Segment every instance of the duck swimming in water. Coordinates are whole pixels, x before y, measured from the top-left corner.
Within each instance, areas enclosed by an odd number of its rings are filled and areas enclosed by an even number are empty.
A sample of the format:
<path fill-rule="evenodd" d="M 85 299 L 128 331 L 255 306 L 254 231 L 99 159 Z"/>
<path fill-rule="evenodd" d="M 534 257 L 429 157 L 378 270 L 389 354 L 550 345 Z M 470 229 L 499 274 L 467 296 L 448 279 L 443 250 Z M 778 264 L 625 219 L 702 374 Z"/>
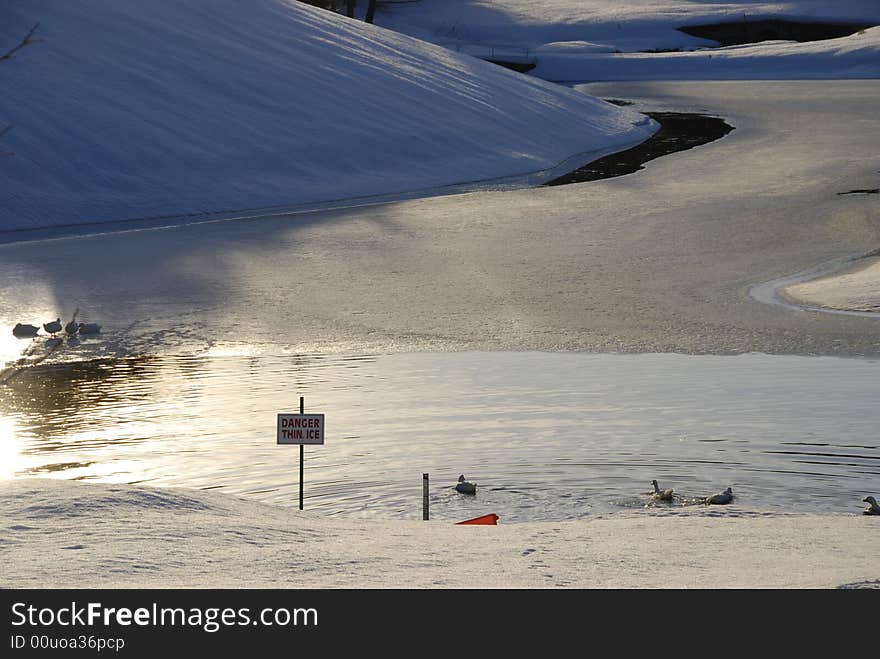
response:
<path fill-rule="evenodd" d="M 100 333 L 101 326 L 96 323 L 79 323 L 78 330 L 80 334 L 96 334 Z"/>
<path fill-rule="evenodd" d="M 702 503 L 709 505 L 721 505 L 730 503 L 733 498 L 732 491 L 729 486 L 725 491 L 718 493 L 712 495 L 704 498 Z"/>
<path fill-rule="evenodd" d="M 456 491 L 460 493 L 467 494 L 476 494 L 476 484 L 467 481 L 464 475 L 459 475 L 458 482 L 455 487 Z"/>
<path fill-rule="evenodd" d="M 863 513 L 869 515 L 880 515 L 880 506 L 877 502 L 873 496 L 867 496 L 863 501 L 868 503 L 869 505 L 864 509 Z"/>
<path fill-rule="evenodd" d="M 673 501 L 673 489 L 666 489 L 661 491 L 659 488 L 658 481 L 656 480 L 652 480 L 654 491 L 652 495 L 653 500 L 658 501 Z"/>

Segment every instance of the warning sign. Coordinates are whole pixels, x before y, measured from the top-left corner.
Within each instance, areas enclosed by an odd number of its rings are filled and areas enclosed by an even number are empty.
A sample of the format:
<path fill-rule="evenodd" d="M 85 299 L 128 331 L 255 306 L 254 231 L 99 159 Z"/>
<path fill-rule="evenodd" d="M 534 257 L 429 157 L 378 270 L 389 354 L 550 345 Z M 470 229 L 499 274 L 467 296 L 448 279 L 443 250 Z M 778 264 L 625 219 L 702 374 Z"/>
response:
<path fill-rule="evenodd" d="M 277 444 L 297 444 L 324 445 L 324 414 L 286 414 L 278 413 L 277 418 Z"/>

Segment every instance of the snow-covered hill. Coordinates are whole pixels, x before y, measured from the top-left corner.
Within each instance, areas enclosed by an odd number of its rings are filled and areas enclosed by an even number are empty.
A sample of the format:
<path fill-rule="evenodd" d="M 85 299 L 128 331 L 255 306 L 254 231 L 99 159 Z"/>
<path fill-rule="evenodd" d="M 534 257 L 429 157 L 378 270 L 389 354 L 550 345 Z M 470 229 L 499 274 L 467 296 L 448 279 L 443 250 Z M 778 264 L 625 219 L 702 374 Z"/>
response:
<path fill-rule="evenodd" d="M 548 168 L 578 153 L 592 152 L 583 162 L 648 138 L 657 126 L 647 118 L 580 93 L 386 30 L 290 0 L 202 0 L 198 2 L 118 0 L 4 2 L 0 24 L 0 53 L 13 48 L 36 22 L 35 41 L 0 63 L 0 128 L 10 126 L 0 150 L 14 154 L 0 157 L 0 230 L 4 230 L 325 201 L 527 174 Z"/>
<path fill-rule="evenodd" d="M 757 0 L 733 0 L 721 2 L 710 0 L 530 0 L 420 0 L 416 2 L 388 2 L 376 20 L 381 25 L 451 49 L 486 57 L 499 55 L 532 61 L 538 66 L 530 73 L 543 79 L 567 81 L 721 79 L 812 79 L 880 77 L 880 27 L 834 39 L 800 42 L 784 29 L 775 37 L 770 26 L 759 26 L 756 21 L 780 21 L 868 26 L 880 24 L 880 3 L 875 0 L 788 0 L 780 2 Z M 741 27 L 744 38 L 762 42 L 747 46 L 739 45 L 718 48 L 718 41 L 689 35 L 678 28 L 720 23 Z"/>

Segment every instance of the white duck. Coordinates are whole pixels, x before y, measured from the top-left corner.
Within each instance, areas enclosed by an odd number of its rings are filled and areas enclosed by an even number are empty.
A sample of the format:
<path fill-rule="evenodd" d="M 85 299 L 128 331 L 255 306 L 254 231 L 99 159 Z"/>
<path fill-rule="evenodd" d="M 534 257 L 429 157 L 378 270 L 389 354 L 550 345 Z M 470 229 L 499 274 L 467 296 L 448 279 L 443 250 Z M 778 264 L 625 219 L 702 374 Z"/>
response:
<path fill-rule="evenodd" d="M 455 488 L 459 493 L 468 494 L 476 494 L 476 484 L 467 481 L 464 475 L 460 475 L 458 479 L 458 483 L 456 484 Z"/>
<path fill-rule="evenodd" d="M 867 496 L 863 501 L 868 503 L 869 505 L 864 509 L 863 513 L 869 515 L 880 515 L 880 506 L 877 502 L 873 496 Z"/>
<path fill-rule="evenodd" d="M 53 335 L 58 332 L 62 331 L 62 326 L 59 317 L 55 321 L 51 321 L 42 325 L 45 331 Z"/>
<path fill-rule="evenodd" d="M 673 489 L 666 489 L 661 491 L 659 488 L 658 481 L 656 480 L 652 480 L 654 491 L 652 495 L 653 500 L 658 501 L 673 501 Z"/>
<path fill-rule="evenodd" d="M 40 329 L 36 326 L 28 324 L 17 323 L 14 327 L 12 331 L 13 335 L 17 337 L 35 337 Z"/>
<path fill-rule="evenodd" d="M 729 486 L 725 491 L 703 498 L 703 503 L 708 505 L 712 504 L 719 505 L 727 504 L 731 502 L 733 498 L 732 491 Z"/>

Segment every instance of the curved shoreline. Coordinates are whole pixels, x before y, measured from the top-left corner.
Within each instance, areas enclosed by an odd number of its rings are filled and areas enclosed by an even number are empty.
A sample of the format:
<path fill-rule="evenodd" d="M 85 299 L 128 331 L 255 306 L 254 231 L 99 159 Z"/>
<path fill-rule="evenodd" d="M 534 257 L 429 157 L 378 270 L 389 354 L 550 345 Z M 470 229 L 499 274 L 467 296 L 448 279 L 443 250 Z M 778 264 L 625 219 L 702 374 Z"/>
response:
<path fill-rule="evenodd" d="M 736 128 L 722 118 L 704 113 L 684 112 L 668 112 L 647 111 L 643 113 L 658 123 L 661 127 L 647 139 L 628 149 L 609 154 L 586 164 L 568 173 L 547 182 L 543 185 L 551 186 L 594 181 L 622 176 L 642 170 L 649 161 L 719 140 Z M 630 102 L 617 99 L 606 99 L 612 104 L 629 106 Z"/>
<path fill-rule="evenodd" d="M 641 171 L 649 161 L 719 140 L 735 129 L 722 118 L 701 113 L 679 112 L 646 112 L 641 124 L 654 120 L 660 128 L 644 140 L 574 154 L 544 169 L 503 176 L 425 188 L 364 196 L 253 208 L 209 210 L 180 214 L 144 217 L 133 217 L 111 220 L 31 228 L 0 230 L 0 247 L 17 243 L 76 238 L 111 233 L 165 229 L 183 226 L 306 214 L 385 204 L 426 197 L 463 194 L 488 190 L 516 189 L 522 187 L 552 186 L 614 178 Z M 629 101 L 611 100 L 614 105 L 629 105 Z"/>
<path fill-rule="evenodd" d="M 646 139 L 573 154 L 544 169 L 476 180 L 380 194 L 251 208 L 219 209 L 156 216 L 130 217 L 111 220 L 30 228 L 0 229 L 0 247 L 17 243 L 76 238 L 111 233 L 165 229 L 183 226 L 306 214 L 377 205 L 427 197 L 462 194 L 490 190 L 516 189 L 522 187 L 553 186 L 619 177 L 644 169 L 644 164 L 658 158 L 716 141 L 735 129 L 722 118 L 700 113 L 676 112 L 645 112 L 640 124 L 655 121 L 659 128 Z M 613 105 L 631 105 L 628 101 L 609 99 Z"/>
<path fill-rule="evenodd" d="M 748 291 L 750 298 L 763 303 L 783 307 L 791 310 L 820 312 L 830 314 L 880 319 L 880 311 L 868 311 L 838 308 L 813 304 L 782 291 L 794 285 L 817 280 L 832 275 L 842 275 L 862 269 L 857 267 L 860 260 L 880 256 L 880 249 L 868 253 L 848 256 L 821 263 L 807 270 L 751 286 Z"/>
<path fill-rule="evenodd" d="M 511 190 L 547 185 L 563 176 L 563 172 L 577 171 L 584 166 L 615 154 L 628 152 L 647 140 L 639 140 L 573 154 L 543 169 L 494 177 L 408 190 L 317 201 L 251 208 L 209 210 L 157 216 L 134 217 L 92 222 L 28 228 L 0 229 L 0 248 L 21 243 L 80 238 L 104 234 L 167 229 L 176 227 L 246 220 L 254 220 L 291 215 L 301 215 L 381 205 L 416 199 L 463 194 L 486 191 Z M 639 123 L 647 123 L 651 118 L 646 117 Z"/>

